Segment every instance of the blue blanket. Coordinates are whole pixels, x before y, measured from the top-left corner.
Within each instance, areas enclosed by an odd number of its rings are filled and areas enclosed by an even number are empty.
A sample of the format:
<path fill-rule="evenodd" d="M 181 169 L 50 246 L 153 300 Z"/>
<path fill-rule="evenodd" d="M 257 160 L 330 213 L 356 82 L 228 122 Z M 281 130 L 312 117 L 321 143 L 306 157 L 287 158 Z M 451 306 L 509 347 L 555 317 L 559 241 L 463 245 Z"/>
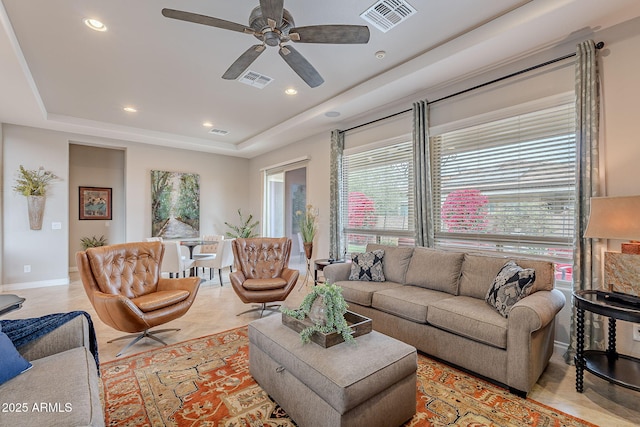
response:
<path fill-rule="evenodd" d="M 67 313 L 57 313 L 34 318 L 11 320 L 0 320 L 1 329 L 9 338 L 17 348 L 37 339 L 40 338 L 74 318 L 81 315 L 85 316 L 89 325 L 89 330 L 90 350 L 94 358 L 99 374 L 99 361 L 97 340 L 94 327 L 90 316 L 87 312 L 81 311 L 75 311 Z"/>

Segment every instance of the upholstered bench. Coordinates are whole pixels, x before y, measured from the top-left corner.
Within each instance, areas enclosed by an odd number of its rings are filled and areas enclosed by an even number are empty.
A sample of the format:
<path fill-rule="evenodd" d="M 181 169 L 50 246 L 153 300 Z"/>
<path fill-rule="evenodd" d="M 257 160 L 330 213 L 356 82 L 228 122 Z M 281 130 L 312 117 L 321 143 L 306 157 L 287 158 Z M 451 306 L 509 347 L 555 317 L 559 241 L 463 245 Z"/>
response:
<path fill-rule="evenodd" d="M 302 344 L 299 334 L 281 323 L 281 315 L 259 319 L 249 324 L 250 356 L 250 372 L 259 384 L 293 419 L 298 425 L 323 427 L 330 426 L 398 426 L 410 418 L 416 413 L 416 381 L 417 357 L 415 348 L 395 339 L 374 331 L 356 338 L 356 344 L 342 343 L 326 349 L 314 343 Z"/>

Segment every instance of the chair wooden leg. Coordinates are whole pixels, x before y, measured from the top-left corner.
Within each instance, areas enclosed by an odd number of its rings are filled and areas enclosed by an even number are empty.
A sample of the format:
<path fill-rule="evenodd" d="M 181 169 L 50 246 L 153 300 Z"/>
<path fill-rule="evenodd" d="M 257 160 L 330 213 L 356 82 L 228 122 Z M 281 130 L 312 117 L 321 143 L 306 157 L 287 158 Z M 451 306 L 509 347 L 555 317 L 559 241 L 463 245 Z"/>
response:
<path fill-rule="evenodd" d="M 221 288 L 223 285 L 222 277 L 221 273 L 221 269 L 218 269 L 219 279 Z"/>

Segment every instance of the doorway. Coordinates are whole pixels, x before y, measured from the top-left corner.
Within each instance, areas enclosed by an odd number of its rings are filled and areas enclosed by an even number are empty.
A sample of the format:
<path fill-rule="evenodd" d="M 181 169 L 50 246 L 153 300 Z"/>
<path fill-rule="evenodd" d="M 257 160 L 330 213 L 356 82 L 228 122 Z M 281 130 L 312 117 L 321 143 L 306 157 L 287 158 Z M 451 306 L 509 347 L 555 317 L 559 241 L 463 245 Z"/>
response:
<path fill-rule="evenodd" d="M 290 260 L 290 267 L 305 271 L 306 264 L 299 224 L 300 217 L 304 214 L 307 202 L 307 167 L 298 163 L 278 168 L 270 169 L 265 172 L 265 202 L 263 218 L 263 234 L 267 237 L 289 237 L 292 241 L 292 248 Z"/>

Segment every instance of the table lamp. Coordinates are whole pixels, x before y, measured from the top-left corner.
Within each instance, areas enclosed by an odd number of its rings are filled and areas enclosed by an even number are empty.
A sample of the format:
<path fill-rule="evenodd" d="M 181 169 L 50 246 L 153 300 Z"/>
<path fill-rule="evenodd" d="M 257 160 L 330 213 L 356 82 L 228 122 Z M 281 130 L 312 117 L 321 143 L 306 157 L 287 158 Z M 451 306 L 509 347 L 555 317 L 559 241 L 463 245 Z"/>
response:
<path fill-rule="evenodd" d="M 640 196 L 631 196 L 627 197 L 591 197 L 591 208 L 589 220 L 584 236 L 588 238 L 599 238 L 623 240 L 632 240 L 627 243 L 621 243 L 621 253 L 608 251 L 604 252 L 604 285 L 610 291 L 640 297 L 640 284 L 638 280 L 640 273 L 640 217 Z"/>
<path fill-rule="evenodd" d="M 621 252 L 627 254 L 640 254 L 640 196 L 625 196 L 621 197 L 592 197 L 589 221 L 584 236 L 590 238 L 600 238 L 624 240 L 631 240 L 627 243 L 622 243 Z"/>

